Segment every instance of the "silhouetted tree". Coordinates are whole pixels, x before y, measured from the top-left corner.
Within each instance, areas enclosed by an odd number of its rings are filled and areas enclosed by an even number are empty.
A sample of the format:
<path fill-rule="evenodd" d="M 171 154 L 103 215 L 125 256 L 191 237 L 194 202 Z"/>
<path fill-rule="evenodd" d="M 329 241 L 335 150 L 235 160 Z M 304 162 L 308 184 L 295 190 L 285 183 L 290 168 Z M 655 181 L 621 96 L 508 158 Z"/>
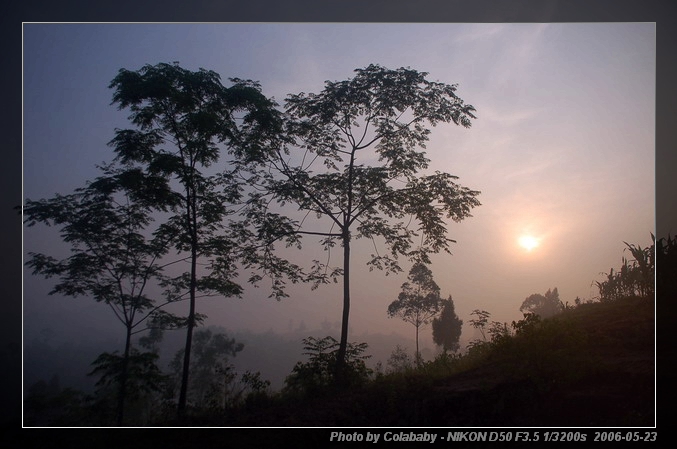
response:
<path fill-rule="evenodd" d="M 116 386 L 124 382 L 125 386 L 125 394 L 132 406 L 136 404 L 147 404 L 146 408 L 151 409 L 152 403 L 152 395 L 162 392 L 166 387 L 168 377 L 162 373 L 157 363 L 160 354 L 152 352 L 141 352 L 133 347 L 127 355 L 121 355 L 116 351 L 112 353 L 105 352 L 98 356 L 92 364 L 94 368 L 88 375 L 93 376 L 98 376 L 97 387 L 98 402 L 105 402 L 109 394 Z"/>
<path fill-rule="evenodd" d="M 161 261 L 169 248 L 167 239 L 163 236 L 147 237 L 152 219 L 150 205 L 166 193 L 154 183 L 155 178 L 145 177 L 136 171 L 110 165 L 103 168 L 103 175 L 83 188 L 76 189 L 74 193 L 36 201 L 26 199 L 23 209 L 24 222 L 29 226 L 41 223 L 60 227 L 62 240 L 70 245 L 71 255 L 61 260 L 39 253 L 30 253 L 26 265 L 33 269 L 33 273 L 59 279 L 50 293 L 71 296 L 88 296 L 109 306 L 116 317 L 125 327 L 125 346 L 116 366 L 115 381 L 118 388 L 117 423 L 123 424 L 125 399 L 127 395 L 133 335 L 153 327 L 180 327 L 185 321 L 161 309 L 172 300 L 159 303 L 147 293 L 149 285 L 166 282 Z"/>
<path fill-rule="evenodd" d="M 461 334 L 463 321 L 459 319 L 455 312 L 454 304 L 451 295 L 449 298 L 443 301 L 443 307 L 439 317 L 434 318 L 432 322 L 432 333 L 434 343 L 442 347 L 445 353 L 449 351 L 456 352 L 459 348 L 459 341 Z"/>
<path fill-rule="evenodd" d="M 548 290 L 545 295 L 537 294 L 532 294 L 524 300 L 519 310 L 524 313 L 532 313 L 541 317 L 542 318 L 547 318 L 555 315 L 563 310 L 563 306 L 560 300 L 557 288 L 552 289 L 554 290 Z"/>
<path fill-rule="evenodd" d="M 223 86 L 217 73 L 201 69 L 194 72 L 182 68 L 176 64 L 147 65 L 137 71 L 121 69 L 109 86 L 114 90 L 113 103 L 131 111 L 130 120 L 136 129 L 117 129 L 111 144 L 121 162 L 135 166 L 145 174 L 159 179 L 171 193 L 171 214 L 160 230 L 186 258 L 181 259 L 189 264 L 188 271 L 168 281 L 175 299 L 188 297 L 189 305 L 181 387 L 178 403 L 179 417 L 184 412 L 188 387 L 193 330 L 200 318 L 196 310 L 196 299 L 203 296 L 239 296 L 243 289 L 235 280 L 239 261 L 246 266 L 259 262 L 273 271 L 286 269 L 293 278 L 297 270 L 282 261 L 269 257 L 263 263 L 252 244 L 253 235 L 242 222 L 227 223 L 226 219 L 236 212 L 233 205 L 240 203 L 243 186 L 237 175 L 243 159 L 253 158 L 268 132 L 268 110 L 271 103 L 261 94 L 259 84 L 247 80 L 231 79 L 232 87 Z M 225 168 L 213 174 L 207 174 L 211 167 L 220 161 Z M 266 215 L 260 215 L 256 218 L 263 221 Z M 281 290 L 279 283 L 273 286 Z"/>
<path fill-rule="evenodd" d="M 214 333 L 209 329 L 203 329 L 195 332 L 193 345 L 194 355 L 191 360 L 191 377 L 188 388 L 188 402 L 198 407 L 212 407 L 221 408 L 226 405 L 228 387 L 234 380 L 236 376 L 232 366 L 228 363 L 231 358 L 236 356 L 238 352 L 243 351 L 244 345 L 222 333 Z M 176 353 L 171 365 L 175 376 L 179 380 L 178 385 L 180 386 L 184 348 Z"/>
<path fill-rule="evenodd" d="M 402 348 L 400 345 L 396 345 L 387 362 L 388 367 L 390 372 L 393 373 L 405 372 L 411 369 L 413 365 L 412 359 L 408 353 L 407 354 L 406 348 Z"/>
<path fill-rule="evenodd" d="M 354 77 L 345 81 L 327 82 L 321 93 L 289 95 L 285 103 L 285 114 L 280 114 L 278 121 L 285 124 L 284 133 L 275 146 L 268 148 L 265 161 L 250 181 L 260 189 L 252 199 L 252 204 L 264 211 L 272 201 L 279 204 L 292 203 L 307 215 L 299 222 L 279 220 L 277 227 L 269 229 L 273 238 L 293 234 L 299 237 L 304 234 L 322 236 L 321 244 L 329 252 L 338 242 L 342 247 L 342 267 L 330 269 L 329 264 L 315 261 L 314 272 L 317 284 L 343 275 L 343 307 L 340 343 L 336 366 L 339 383 L 347 349 L 350 305 L 351 242 L 354 238 L 383 239 L 389 251 L 372 254 L 368 266 L 391 272 L 401 272 L 397 256 L 405 256 L 413 261 L 429 263 L 429 254 L 447 250 L 452 240 L 447 237 L 447 218 L 458 222 L 470 216 L 470 210 L 480 204 L 476 197 L 480 193 L 455 184 L 457 177 L 441 172 L 425 175 L 419 173 L 427 169 L 429 161 L 422 150 L 430 133 L 428 126 L 451 122 L 469 128 L 475 109 L 456 95 L 456 86 L 427 80 L 427 73 L 405 68 L 393 70 L 376 65 L 357 70 Z M 309 224 L 309 216 L 318 218 L 318 227 L 314 228 Z"/>
<path fill-rule="evenodd" d="M 490 312 L 483 310 L 476 309 L 470 314 L 478 317 L 473 319 L 469 320 L 471 326 L 478 330 L 480 333 L 484 342 L 487 342 L 485 331 L 488 323 L 488 319 L 491 315 Z"/>
<path fill-rule="evenodd" d="M 415 263 L 409 271 L 408 281 L 401 286 L 402 290 L 398 296 L 398 299 L 392 302 L 388 307 L 388 317 L 397 317 L 413 325 L 416 330 L 416 350 L 415 357 L 418 365 L 420 363 L 419 340 L 419 328 L 428 324 L 436 317 L 440 314 L 444 303 L 440 296 L 440 289 L 434 280 L 431 270 L 425 265 L 421 263 Z"/>

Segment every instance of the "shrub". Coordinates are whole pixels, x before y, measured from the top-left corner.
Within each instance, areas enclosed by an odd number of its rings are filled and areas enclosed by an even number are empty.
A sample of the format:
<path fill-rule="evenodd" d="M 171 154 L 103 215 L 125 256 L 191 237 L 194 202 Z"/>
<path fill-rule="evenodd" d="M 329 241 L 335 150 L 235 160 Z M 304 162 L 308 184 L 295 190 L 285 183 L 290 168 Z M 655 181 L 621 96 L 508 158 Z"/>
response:
<path fill-rule="evenodd" d="M 289 393 L 311 395 L 320 394 L 324 391 L 329 389 L 335 384 L 335 367 L 340 343 L 330 335 L 321 339 L 310 337 L 304 339 L 304 354 L 309 356 L 309 360 L 305 362 L 297 362 L 291 373 L 285 380 L 285 391 Z M 355 386 L 364 384 L 369 380 L 372 370 L 367 367 L 364 360 L 371 356 L 362 354 L 368 346 L 366 343 L 348 343 L 345 359 L 346 386 Z"/>
<path fill-rule="evenodd" d="M 387 362 L 388 368 L 389 366 L 388 373 L 394 373 L 405 372 L 411 370 L 414 366 L 414 362 L 406 350 L 399 345 L 396 345 Z"/>

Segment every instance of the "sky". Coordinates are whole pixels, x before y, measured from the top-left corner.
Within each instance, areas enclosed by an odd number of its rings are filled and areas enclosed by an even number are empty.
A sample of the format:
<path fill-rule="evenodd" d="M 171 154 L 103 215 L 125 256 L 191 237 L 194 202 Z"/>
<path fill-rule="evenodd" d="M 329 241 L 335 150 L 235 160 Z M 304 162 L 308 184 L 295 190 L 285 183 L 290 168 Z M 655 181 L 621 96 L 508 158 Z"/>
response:
<path fill-rule="evenodd" d="M 426 150 L 433 169 L 457 175 L 461 185 L 480 191 L 481 205 L 462 223 L 448 223 L 452 254 L 434 255 L 431 269 L 444 297 L 452 295 L 458 316 L 467 324 L 474 309 L 490 311 L 492 321 L 508 322 L 522 318 L 518 308 L 527 296 L 557 287 L 563 302 L 592 299 L 597 293 L 592 283 L 629 256 L 623 241 L 647 247 L 655 228 L 655 27 L 653 23 L 407 24 L 238 23 L 206 24 L 33 24 L 23 25 L 23 197 L 37 199 L 66 194 L 97 176 L 96 165 L 114 158 L 108 144 L 117 128 L 128 127 L 127 113 L 111 105 L 112 91 L 107 87 L 120 68 L 135 70 L 146 64 L 178 61 L 183 68 L 215 70 L 225 83 L 232 77 L 259 80 L 265 94 L 282 103 L 287 94 L 321 91 L 324 82 L 348 79 L 355 69 L 375 63 L 391 68 L 408 67 L 429 73 L 429 79 L 458 85 L 457 95 L 478 110 L 471 129 L 444 124 L 434 127 Z M 341 289 L 330 285 L 311 292 L 310 286 L 293 286 L 290 297 L 279 302 L 268 298 L 266 287 L 246 289 L 242 299 L 210 299 L 199 304 L 199 312 L 208 314 L 207 323 L 231 329 L 284 332 L 301 324 L 315 329 L 324 321 L 337 325 L 341 315 Z M 46 329 L 69 338 L 93 332 L 114 335 L 122 331 L 104 306 L 87 299 L 47 296 L 53 283 L 24 271 L 23 299 L 24 339 L 29 339 Z M 353 247 L 351 342 L 371 333 L 414 335 L 412 326 L 386 315 L 387 306 L 397 297 L 409 267 L 397 277 L 365 269 L 370 248 Z M 24 255 L 31 251 L 66 256 L 68 250 L 53 228 L 23 228 Z M 529 237 L 539 245 L 529 250 L 520 245 L 521 237 Z M 421 331 L 422 344 L 431 346 L 429 329 Z M 304 251 L 318 251 L 308 238 Z"/>

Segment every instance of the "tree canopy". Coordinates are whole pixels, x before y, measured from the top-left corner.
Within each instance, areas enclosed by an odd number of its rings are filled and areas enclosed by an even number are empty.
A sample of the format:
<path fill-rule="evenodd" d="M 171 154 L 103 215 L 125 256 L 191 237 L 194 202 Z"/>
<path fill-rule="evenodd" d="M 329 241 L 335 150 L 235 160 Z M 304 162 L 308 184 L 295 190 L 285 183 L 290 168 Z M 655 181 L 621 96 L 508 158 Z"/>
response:
<path fill-rule="evenodd" d="M 532 313 L 544 318 L 550 317 L 562 311 L 563 307 L 559 297 L 557 287 L 552 290 L 548 289 L 545 295 L 537 294 L 533 294 L 526 298 L 520 307 L 520 311 L 524 313 Z"/>
<path fill-rule="evenodd" d="M 224 407 L 227 394 L 227 389 L 234 377 L 229 361 L 244 349 L 244 345 L 233 338 L 223 333 L 216 333 L 209 329 L 201 329 L 196 332 L 193 347 L 194 355 L 191 359 L 191 376 L 188 388 L 188 402 L 193 406 L 202 407 L 206 406 L 217 407 Z M 182 375 L 184 353 L 185 349 L 181 349 L 176 353 L 171 365 L 174 379 L 179 381 L 175 383 L 180 386 Z"/>
<path fill-rule="evenodd" d="M 121 69 L 109 86 L 114 90 L 113 101 L 121 109 L 130 109 L 132 129 L 117 129 L 111 143 L 119 161 L 157 180 L 169 194 L 157 199 L 156 207 L 168 207 L 172 214 L 164 223 L 159 233 L 168 237 L 176 249 L 185 255 L 184 260 L 188 265 L 187 271 L 169 280 L 175 299 L 188 297 L 189 307 L 182 381 L 178 407 L 179 415 L 185 410 L 189 375 L 192 335 L 197 320 L 196 301 L 199 296 L 239 296 L 244 289 L 236 280 L 239 264 L 246 266 L 257 264 L 276 276 L 282 269 L 295 278 L 298 272 L 294 267 L 279 261 L 267 253 L 260 259 L 253 241 L 254 234 L 240 222 L 231 224 L 227 221 L 235 212 L 242 199 L 243 187 L 237 176 L 244 159 L 252 158 L 271 130 L 270 109 L 271 103 L 262 95 L 258 84 L 249 80 L 231 79 L 232 86 L 225 88 L 216 72 L 201 69 L 195 72 L 181 68 L 178 64 L 145 65 L 137 71 Z M 278 281 L 272 285 L 279 291 L 281 287 Z M 215 170 L 210 168 L 218 162 L 222 165 Z M 205 266 L 198 271 L 198 260 Z M 264 215 L 258 218 L 264 223 Z"/>
<path fill-rule="evenodd" d="M 439 316 L 434 318 L 432 322 L 432 330 L 433 340 L 435 344 L 442 347 L 444 352 L 450 351 L 454 352 L 459 349 L 459 341 L 462 331 L 463 320 L 459 319 L 455 312 L 455 308 L 453 300 L 450 295 L 447 300 L 443 300 L 443 306 Z"/>
<path fill-rule="evenodd" d="M 444 304 L 440 296 L 440 288 L 434 280 L 431 270 L 425 265 L 421 263 L 416 263 L 409 272 L 408 281 L 402 285 L 402 290 L 398 296 L 398 299 L 392 302 L 388 307 L 388 317 L 398 317 L 404 321 L 413 325 L 416 330 L 416 360 L 420 362 L 419 343 L 419 328 L 428 324 L 440 313 Z"/>
<path fill-rule="evenodd" d="M 308 345 L 332 356 L 321 358 L 326 381 L 348 386 L 368 375 L 361 353 L 367 345 L 349 345 L 351 246 L 356 239 L 367 239 L 374 249 L 366 264 L 387 274 L 402 272 L 400 258 L 414 265 L 391 312 L 416 326 L 418 355 L 418 330 L 442 310 L 439 289 L 427 267 L 431 254 L 450 250 L 449 223 L 470 217 L 480 192 L 459 185 L 455 175 L 430 170 L 425 148 L 432 127 L 444 122 L 470 128 L 475 109 L 456 95 L 457 86 L 430 81 L 427 73 L 408 68 L 390 69 L 375 64 L 358 70 L 346 81 L 327 81 L 322 92 L 290 94 L 281 108 L 263 94 L 259 83 L 231 77 L 226 87 L 217 73 L 202 69 L 194 71 L 163 63 L 134 70 L 120 69 L 110 84 L 114 106 L 129 112 L 129 127 L 116 130 L 111 142 L 114 161 L 103 168 L 104 175 L 70 195 L 25 203 L 24 212 L 28 226 L 38 222 L 61 226 L 63 240 L 71 245 L 72 256 L 61 261 L 42 254 L 32 254 L 28 264 L 37 273 L 60 278 L 52 292 L 74 296 L 88 295 L 110 307 L 126 328 L 125 352 L 103 353 L 94 363 L 101 389 L 119 385 L 118 425 L 122 423 L 125 394 L 153 390 L 164 380 L 156 366 L 157 352 L 141 353 L 132 346 L 131 336 L 141 330 L 185 327 L 185 345 L 175 362 L 180 375 L 177 411 L 183 417 L 190 388 L 198 401 L 210 394 L 198 391 L 210 375 L 230 375 L 222 355 L 234 356 L 242 347 L 230 340 L 200 332 L 195 335 L 195 360 L 191 361 L 194 330 L 203 318 L 196 303 L 200 297 L 238 297 L 245 289 L 239 275 L 249 270 L 248 284 L 271 278 L 271 297 L 284 298 L 286 282 L 314 281 L 313 287 L 343 279 L 343 308 L 340 340 L 307 340 Z M 279 242 L 301 249 L 302 236 L 317 236 L 328 256 L 326 261 L 314 260 L 308 271 L 277 255 L 275 245 Z M 182 301 L 187 303 L 186 318 L 163 311 L 164 306 Z M 341 263 L 333 265 L 330 252 L 338 244 L 342 249 Z M 138 343 L 151 347 L 159 342 L 157 331 Z M 258 388 L 265 384 L 253 375 L 246 379 Z M 208 360 L 209 368 L 201 371 L 201 359 Z M 155 296 L 147 292 L 153 283 Z M 296 374 L 311 366 L 300 366 Z"/>
<path fill-rule="evenodd" d="M 456 176 L 440 172 L 420 174 L 428 169 L 429 161 L 423 150 L 431 132 L 429 127 L 448 122 L 468 128 L 476 110 L 456 95 L 457 86 L 427 80 L 427 73 L 408 68 L 390 69 L 374 64 L 357 70 L 353 78 L 343 81 L 327 81 L 321 93 L 288 95 L 284 110 L 277 119 L 282 133 L 275 146 L 269 146 L 249 181 L 258 189 L 251 199 L 252 210 L 267 210 L 270 204 L 295 204 L 303 215 L 297 219 L 281 217 L 276 226 L 269 229 L 271 240 L 292 234 L 299 238 L 303 235 L 321 236 L 320 243 L 328 252 L 339 242 L 343 250 L 342 264 L 336 268 L 319 261 L 314 262 L 314 279 L 319 283 L 343 276 L 343 303 L 342 326 L 337 372 L 342 368 L 346 352 L 350 301 L 350 279 L 351 243 L 353 239 L 365 238 L 373 241 L 375 249 L 368 263 L 369 267 L 396 273 L 401 271 L 398 258 L 403 256 L 415 262 L 430 263 L 429 254 L 448 250 L 453 240 L 447 236 L 447 220 L 460 221 L 470 216 L 471 209 L 479 205 L 478 192 L 459 185 Z M 385 250 L 379 250 L 378 245 L 385 245 Z"/>
<path fill-rule="evenodd" d="M 22 210 L 25 222 L 29 227 L 39 223 L 59 227 L 63 241 L 70 245 L 70 256 L 61 260 L 41 253 L 30 253 L 26 265 L 32 268 L 34 273 L 58 279 L 50 293 L 76 297 L 87 296 L 108 306 L 125 328 L 125 344 L 122 356 L 116 356 L 117 363 L 111 363 L 113 355 L 103 353 L 97 360 L 104 361 L 97 372 L 114 367 L 115 375 L 109 373 L 106 383 L 117 382 L 118 392 L 117 421 L 120 426 L 124 418 L 124 409 L 129 383 L 129 370 L 135 366 L 132 361 L 146 356 L 132 352 L 131 337 L 150 328 L 176 328 L 185 324 L 185 320 L 167 312 L 162 308 L 173 300 L 158 301 L 157 296 L 149 295 L 149 288 L 164 285 L 167 281 L 163 259 L 170 247 L 169 242 L 164 236 L 154 234 L 152 211 L 149 207 L 154 198 L 162 194 L 153 177 L 141 176 L 138 172 L 110 164 L 102 168 L 102 176 L 69 194 L 35 201 L 27 199 Z"/>

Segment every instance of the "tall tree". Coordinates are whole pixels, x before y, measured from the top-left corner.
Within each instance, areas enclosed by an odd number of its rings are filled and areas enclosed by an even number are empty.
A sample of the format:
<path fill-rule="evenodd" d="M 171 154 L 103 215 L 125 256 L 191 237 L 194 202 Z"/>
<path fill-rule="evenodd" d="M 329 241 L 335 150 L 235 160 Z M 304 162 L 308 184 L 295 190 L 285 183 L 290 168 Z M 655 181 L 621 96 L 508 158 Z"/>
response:
<path fill-rule="evenodd" d="M 443 301 L 443 305 L 442 310 L 439 316 L 433 319 L 432 324 L 432 333 L 434 343 L 442 347 L 445 353 L 449 351 L 456 352 L 459 348 L 459 341 L 462 331 L 462 327 L 463 321 L 456 315 L 454 303 L 450 295 L 449 298 Z"/>
<path fill-rule="evenodd" d="M 175 298 L 189 297 L 189 308 L 178 411 L 179 416 L 184 415 L 189 377 L 193 331 L 200 316 L 196 311 L 196 299 L 205 296 L 239 296 L 243 288 L 235 281 L 239 260 L 245 265 L 253 264 L 255 256 L 251 243 L 252 236 L 241 222 L 230 227 L 227 220 L 233 213 L 242 195 L 243 184 L 236 181 L 244 153 L 251 160 L 269 133 L 268 112 L 271 103 L 262 95 L 258 84 L 249 80 L 231 79 L 231 87 L 223 86 L 217 73 L 202 69 L 195 72 L 181 68 L 178 64 L 161 64 L 147 65 L 137 71 L 121 69 L 109 86 L 114 90 L 113 103 L 131 111 L 130 120 L 135 129 L 117 129 L 111 144 L 121 162 L 135 165 L 149 176 L 161 177 L 175 199 L 171 215 L 164 224 L 162 234 L 171 236 L 175 247 L 184 255 L 189 269 L 171 281 Z M 274 268 L 295 270 L 281 262 Z M 212 167 L 219 162 L 223 168 Z"/>
<path fill-rule="evenodd" d="M 544 318 L 550 317 L 562 311 L 563 309 L 562 303 L 560 300 L 557 288 L 551 290 L 549 288 L 545 295 L 537 294 L 532 294 L 524 300 L 519 310 L 524 313 L 532 313 Z"/>
<path fill-rule="evenodd" d="M 343 275 L 343 307 L 340 343 L 336 367 L 337 381 L 341 382 L 348 340 L 348 326 L 350 307 L 351 244 L 354 238 L 382 239 L 389 251 L 372 254 L 369 267 L 399 273 L 398 255 L 429 264 L 429 254 L 448 250 L 451 239 L 447 237 L 446 219 L 460 221 L 469 216 L 472 208 L 480 204 L 476 197 L 480 193 L 455 184 L 457 177 L 440 172 L 424 175 L 419 174 L 428 168 L 429 161 L 423 150 L 430 133 L 429 126 L 450 122 L 469 128 L 475 109 L 456 95 L 457 86 L 426 80 L 427 73 L 405 68 L 393 70 L 376 65 L 357 70 L 354 77 L 345 81 L 327 82 L 319 94 L 299 94 L 289 96 L 279 122 L 286 122 L 285 137 L 267 151 L 267 158 L 251 181 L 260 189 L 252 202 L 264 209 L 270 202 L 295 204 L 305 216 L 296 221 L 279 222 L 272 235 L 305 234 L 322 236 L 321 244 L 328 251 L 338 243 L 342 246 L 342 265 L 329 271 L 329 263 L 315 262 L 314 273 L 319 283 Z M 317 225 L 311 225 L 307 217 L 317 217 Z"/>
<path fill-rule="evenodd" d="M 23 209 L 24 220 L 29 227 L 39 223 L 60 227 L 61 238 L 70 245 L 71 255 L 62 260 L 40 253 L 30 253 L 26 264 L 33 269 L 33 273 L 59 279 L 50 293 L 72 296 L 90 296 L 97 301 L 108 305 L 116 318 L 125 326 L 125 342 L 122 356 L 104 353 L 96 361 L 107 360 L 106 367 L 99 367 L 101 372 L 114 365 L 115 374 L 110 373 L 107 382 L 116 384 L 118 389 L 117 424 L 123 425 L 125 401 L 130 383 L 129 371 L 134 368 L 132 360 L 138 358 L 132 347 L 132 336 L 153 327 L 179 327 L 183 320 L 161 309 L 172 300 L 160 303 L 148 293 L 149 286 L 163 284 L 166 279 L 163 273 L 162 257 L 169 250 L 168 241 L 162 236 L 149 237 L 152 219 L 150 206 L 167 193 L 156 185 L 153 178 L 143 177 L 139 172 L 111 166 L 104 167 L 104 174 L 83 188 L 76 189 L 73 194 L 35 201 L 26 199 Z"/>
<path fill-rule="evenodd" d="M 419 338 L 419 329 L 428 324 L 441 312 L 443 305 L 443 301 L 440 296 L 440 288 L 434 280 L 431 270 L 425 265 L 421 263 L 415 263 L 409 272 L 408 281 L 402 285 L 402 290 L 398 296 L 398 299 L 392 302 L 388 308 L 388 317 L 398 317 L 414 326 L 416 330 L 416 358 L 417 364 L 420 364 Z"/>

